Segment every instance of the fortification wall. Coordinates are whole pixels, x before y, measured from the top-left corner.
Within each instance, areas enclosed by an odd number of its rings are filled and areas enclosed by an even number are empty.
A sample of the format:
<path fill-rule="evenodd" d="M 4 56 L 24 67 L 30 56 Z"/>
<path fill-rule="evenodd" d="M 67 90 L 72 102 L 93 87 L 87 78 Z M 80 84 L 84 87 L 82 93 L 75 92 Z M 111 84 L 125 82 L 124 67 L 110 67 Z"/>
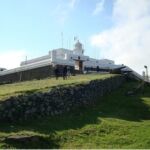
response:
<path fill-rule="evenodd" d="M 50 65 L 47 66 L 41 67 L 40 67 L 32 69 L 31 69 L 24 71 L 17 72 L 4 75 L 1 75 L 0 78 L 0 84 L 11 83 L 23 81 L 26 81 L 36 79 L 43 79 L 45 78 L 54 76 L 54 67 Z M 73 66 L 69 66 L 70 68 L 70 70 L 73 75 L 77 73 L 78 74 L 82 72 L 75 71 Z M 56 65 L 59 67 L 60 75 L 61 76 L 62 74 L 63 66 L 61 65 Z"/>
<path fill-rule="evenodd" d="M 0 83 L 2 84 L 7 83 L 11 83 L 15 82 L 24 81 L 36 79 L 42 79 L 47 77 L 53 75 L 53 67 L 49 65 L 50 66 L 46 66 L 37 68 L 24 71 L 12 73 L 0 76 Z"/>
<path fill-rule="evenodd" d="M 116 76 L 103 80 L 94 80 L 88 83 L 73 85 L 56 87 L 45 93 L 36 93 L 28 95 L 23 95 L 16 97 L 11 97 L 7 99 L 4 101 L 0 101 L 0 121 L 12 121 L 12 122 L 20 120 L 25 120 L 35 118 L 40 118 L 46 116 L 52 116 L 56 115 L 61 114 L 64 112 L 67 112 L 78 107 L 83 106 L 89 105 L 95 101 L 97 97 L 102 96 L 116 89 L 122 85 L 125 80 L 123 76 Z"/>

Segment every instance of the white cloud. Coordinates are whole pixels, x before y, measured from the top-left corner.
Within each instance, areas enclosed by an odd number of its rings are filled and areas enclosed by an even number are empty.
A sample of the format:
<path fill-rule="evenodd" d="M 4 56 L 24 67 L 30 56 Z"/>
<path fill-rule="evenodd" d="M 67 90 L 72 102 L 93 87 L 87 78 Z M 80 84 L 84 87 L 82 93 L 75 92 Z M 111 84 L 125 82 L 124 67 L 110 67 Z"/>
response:
<path fill-rule="evenodd" d="M 64 24 L 69 17 L 71 13 L 72 12 L 79 1 L 80 0 L 68 0 L 66 1 L 60 1 L 53 12 L 52 15 L 57 18 L 58 22 L 62 25 Z"/>
<path fill-rule="evenodd" d="M 148 0 L 116 0 L 114 4 L 113 10 L 113 14 L 112 16 L 115 22 L 115 25 L 110 29 L 104 31 L 100 33 L 96 34 L 91 37 L 91 42 L 92 46 L 100 48 L 101 55 L 108 58 L 114 59 L 116 63 L 118 63 L 122 64 L 122 63 L 131 67 L 140 73 L 142 72 L 143 68 L 144 65 L 148 65 L 150 68 L 150 44 L 149 40 L 150 36 L 150 1 Z"/>
<path fill-rule="evenodd" d="M 20 66 L 20 62 L 24 60 L 26 59 L 24 58 L 28 55 L 27 54 L 25 50 L 12 50 L 8 51 L 2 52 L 0 54 L 0 67 L 7 68 L 5 69 L 10 69 L 15 68 Z"/>
<path fill-rule="evenodd" d="M 96 6 L 92 14 L 94 15 L 98 15 L 99 13 L 103 11 L 104 7 L 104 4 L 105 0 L 103 0 L 99 1 L 97 4 L 96 2 Z"/>
<path fill-rule="evenodd" d="M 148 0 L 124 0 L 126 1 L 120 0 L 116 0 L 116 2 L 114 4 L 113 17 L 119 21 L 123 22 L 123 20 L 128 21 L 132 20 L 131 21 L 139 19 L 144 17 L 148 15 L 149 17 L 150 9 L 150 1 Z"/>

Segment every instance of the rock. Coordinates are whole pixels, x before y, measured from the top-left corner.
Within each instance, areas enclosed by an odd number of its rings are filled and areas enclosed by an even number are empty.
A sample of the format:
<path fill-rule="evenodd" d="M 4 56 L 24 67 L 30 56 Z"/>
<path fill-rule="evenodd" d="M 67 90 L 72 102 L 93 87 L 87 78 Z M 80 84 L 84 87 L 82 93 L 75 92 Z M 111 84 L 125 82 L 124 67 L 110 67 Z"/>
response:
<path fill-rule="evenodd" d="M 28 101 L 27 105 L 28 103 L 28 106 L 30 106 L 32 105 L 32 101 Z"/>
<path fill-rule="evenodd" d="M 69 106 L 66 110 L 68 113 L 70 110 Z"/>
<path fill-rule="evenodd" d="M 59 114 L 59 112 L 55 110 L 54 114 L 57 115 Z"/>
<path fill-rule="evenodd" d="M 51 106 L 48 106 L 47 109 L 48 112 L 52 111 L 51 110 Z"/>
<path fill-rule="evenodd" d="M 7 142 L 17 142 L 15 143 L 19 142 L 23 143 L 30 142 L 39 142 L 40 137 L 38 136 L 27 136 L 19 135 L 16 135 L 8 137 L 4 140 Z"/>
<path fill-rule="evenodd" d="M 5 109 L 3 104 L 0 104 L 0 112 L 4 110 Z"/>
<path fill-rule="evenodd" d="M 54 116 L 54 114 L 55 113 L 51 112 L 51 116 Z"/>
<path fill-rule="evenodd" d="M 12 100 L 10 99 L 5 101 L 5 105 L 6 107 L 10 107 L 12 103 Z"/>

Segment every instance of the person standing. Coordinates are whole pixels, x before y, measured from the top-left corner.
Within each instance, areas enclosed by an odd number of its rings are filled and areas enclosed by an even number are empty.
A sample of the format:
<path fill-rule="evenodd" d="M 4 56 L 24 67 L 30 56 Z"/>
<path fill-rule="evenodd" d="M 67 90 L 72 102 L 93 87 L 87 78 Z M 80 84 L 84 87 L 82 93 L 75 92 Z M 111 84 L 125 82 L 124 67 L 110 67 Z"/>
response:
<path fill-rule="evenodd" d="M 67 67 L 65 65 L 63 68 L 63 79 L 66 80 L 67 78 Z"/>
<path fill-rule="evenodd" d="M 97 66 L 96 69 L 97 72 L 101 71 L 100 70 L 99 66 Z"/>
<path fill-rule="evenodd" d="M 59 76 L 59 70 L 57 66 L 56 66 L 54 71 L 55 73 L 56 80 L 58 80 Z"/>
<path fill-rule="evenodd" d="M 67 68 L 67 77 L 70 78 L 71 74 L 71 70 L 69 66 Z"/>

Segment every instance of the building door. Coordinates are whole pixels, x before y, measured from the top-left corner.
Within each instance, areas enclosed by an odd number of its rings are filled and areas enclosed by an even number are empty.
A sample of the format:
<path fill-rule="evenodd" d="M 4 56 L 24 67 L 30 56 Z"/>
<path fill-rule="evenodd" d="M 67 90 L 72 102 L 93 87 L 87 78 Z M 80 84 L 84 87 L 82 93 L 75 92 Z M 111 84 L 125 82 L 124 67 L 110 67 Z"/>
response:
<path fill-rule="evenodd" d="M 79 70 L 82 71 L 83 69 L 83 62 L 81 61 L 79 61 Z"/>
<path fill-rule="evenodd" d="M 76 60 L 75 63 L 75 69 L 81 71 L 83 70 L 83 61 L 79 60 Z"/>

